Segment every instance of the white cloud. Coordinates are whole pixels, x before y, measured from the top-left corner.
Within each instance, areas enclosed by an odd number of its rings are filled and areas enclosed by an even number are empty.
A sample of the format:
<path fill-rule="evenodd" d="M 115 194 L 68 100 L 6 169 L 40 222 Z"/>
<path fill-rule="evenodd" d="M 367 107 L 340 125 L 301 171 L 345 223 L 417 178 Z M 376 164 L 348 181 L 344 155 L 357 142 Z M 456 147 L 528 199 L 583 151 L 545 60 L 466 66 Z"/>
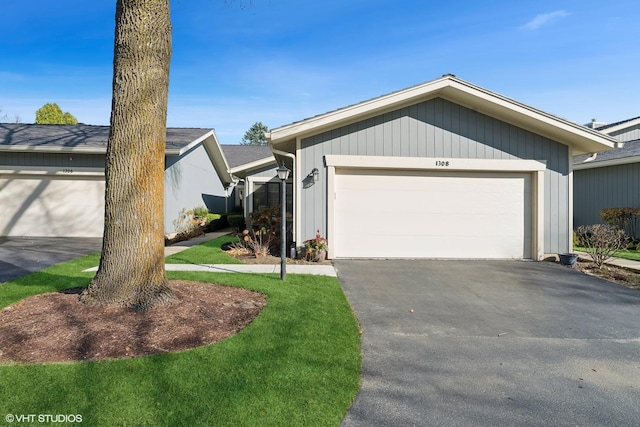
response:
<path fill-rule="evenodd" d="M 537 15 L 530 21 L 519 28 L 529 30 L 536 30 L 541 27 L 549 24 L 559 19 L 571 15 L 564 10 L 558 10 L 553 12 L 542 14 Z"/>

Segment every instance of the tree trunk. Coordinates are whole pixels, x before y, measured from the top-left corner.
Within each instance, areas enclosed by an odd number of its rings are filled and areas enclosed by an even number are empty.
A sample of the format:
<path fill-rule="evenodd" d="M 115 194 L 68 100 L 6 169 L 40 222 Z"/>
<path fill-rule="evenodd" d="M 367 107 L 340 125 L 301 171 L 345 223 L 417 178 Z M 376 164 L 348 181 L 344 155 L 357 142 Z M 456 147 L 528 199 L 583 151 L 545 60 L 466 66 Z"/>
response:
<path fill-rule="evenodd" d="M 105 224 L 101 258 L 98 272 L 80 298 L 84 303 L 105 305 L 110 304 L 143 309 L 159 303 L 168 303 L 174 298 L 166 278 L 164 263 L 164 173 L 169 70 L 171 51 L 171 26 L 168 0 L 117 0 L 116 15 L 112 110 L 106 160 Z"/>

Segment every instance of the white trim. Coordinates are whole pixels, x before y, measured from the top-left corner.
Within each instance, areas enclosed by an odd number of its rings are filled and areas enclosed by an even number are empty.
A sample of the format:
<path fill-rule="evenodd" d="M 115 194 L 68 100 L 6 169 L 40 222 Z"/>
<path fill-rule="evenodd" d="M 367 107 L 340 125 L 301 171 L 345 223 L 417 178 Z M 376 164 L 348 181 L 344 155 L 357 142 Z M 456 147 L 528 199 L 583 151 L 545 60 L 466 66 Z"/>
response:
<path fill-rule="evenodd" d="M 9 146 L 0 144 L 0 151 L 4 151 L 9 152 L 13 151 L 22 152 L 39 152 L 62 153 L 72 153 L 95 154 L 106 154 L 106 144 L 102 147 L 88 147 L 84 146 L 68 147 L 31 146 L 29 145 L 13 145 Z"/>
<path fill-rule="evenodd" d="M 370 156 L 329 155 L 325 155 L 325 166 L 341 167 L 345 168 L 388 169 L 431 170 L 456 171 L 510 171 L 515 172 L 520 171 L 529 172 L 547 169 L 545 163 L 535 160 L 504 160 L 482 159 L 441 158 Z"/>
<path fill-rule="evenodd" d="M 568 213 L 569 251 L 570 253 L 573 252 L 573 188 L 573 155 L 571 147 L 569 147 L 568 160 L 568 171 L 569 169 L 568 178 Z"/>
<path fill-rule="evenodd" d="M 277 165 L 275 158 L 272 156 L 258 160 L 248 163 L 239 165 L 229 169 L 228 172 L 233 175 L 239 172 L 249 171 L 251 170 L 260 168 L 268 165 L 272 163 L 275 165 Z"/>
<path fill-rule="evenodd" d="M 629 164 L 634 163 L 640 163 L 640 156 L 636 155 L 637 156 L 632 156 L 614 159 L 592 162 L 573 164 L 573 170 L 579 170 L 597 168 L 613 166 Z"/>
<path fill-rule="evenodd" d="M 45 176 L 56 177 L 63 177 L 71 179 L 75 177 L 100 177 L 104 178 L 104 168 L 78 167 L 28 167 L 30 166 L 10 167 L 5 166 L 0 169 L 0 176 L 10 175 L 11 176 L 18 176 L 22 177 L 27 176 L 37 176 L 41 177 Z"/>
<path fill-rule="evenodd" d="M 366 169 L 399 170 L 439 171 L 448 172 L 455 171 L 478 172 L 514 172 L 531 173 L 532 181 L 532 246 L 532 258 L 536 260 L 542 260 L 544 256 L 544 176 L 546 168 L 543 162 L 532 160 L 510 160 L 434 158 L 420 158 L 398 157 L 367 156 L 325 155 L 325 162 L 327 169 L 327 236 L 328 242 L 335 241 L 335 179 L 336 169 Z M 335 258 L 334 247 L 330 243 L 328 253 L 329 258 Z"/>
<path fill-rule="evenodd" d="M 298 241 L 298 237 L 302 235 L 302 221 L 299 219 L 302 218 L 302 184 L 303 179 L 302 174 L 302 161 L 301 138 L 296 138 L 295 168 L 294 175 L 294 199 L 293 232 L 294 230 L 293 241 L 296 243 L 297 249 L 303 245 L 302 241 Z"/>
<path fill-rule="evenodd" d="M 640 125 L 640 117 L 637 117 L 637 118 L 626 121 L 599 131 L 603 133 L 609 135 L 614 132 L 615 132 L 638 125 Z"/>
<path fill-rule="evenodd" d="M 419 102 L 440 97 L 506 122 L 567 145 L 574 145 L 576 154 L 587 152 L 601 151 L 613 148 L 617 140 L 603 133 L 552 115 L 498 94 L 479 87 L 450 75 L 446 75 L 441 78 L 419 85 L 334 111 L 317 116 L 272 130 L 269 135 L 271 143 L 275 145 L 286 142 L 295 137 L 306 137 L 356 121 L 369 118 Z"/>

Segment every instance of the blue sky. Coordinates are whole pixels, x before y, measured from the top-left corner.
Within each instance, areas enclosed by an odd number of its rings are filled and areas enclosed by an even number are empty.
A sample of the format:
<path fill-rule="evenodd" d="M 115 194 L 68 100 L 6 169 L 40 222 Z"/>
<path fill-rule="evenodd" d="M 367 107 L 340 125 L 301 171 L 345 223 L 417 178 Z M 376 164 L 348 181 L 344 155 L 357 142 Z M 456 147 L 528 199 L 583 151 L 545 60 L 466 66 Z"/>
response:
<path fill-rule="evenodd" d="M 326 0 L 322 1 L 254 0 L 251 7 L 240 7 L 240 0 L 172 0 L 173 52 L 170 79 L 168 126 L 214 128 L 222 144 L 235 144 L 256 120 L 273 128 L 440 77 L 448 72 L 485 88 L 575 122 L 585 123 L 594 118 L 608 123 L 640 116 L 640 25 L 640 3 L 636 0 L 582 1 L 488 1 Z M 115 0 L 30 0 L 3 4 L 3 36 L 0 42 L 0 116 L 6 115 L 11 122 L 17 114 L 24 123 L 34 122 L 36 110 L 47 102 L 55 102 L 83 123 L 108 125 L 110 112 Z"/>

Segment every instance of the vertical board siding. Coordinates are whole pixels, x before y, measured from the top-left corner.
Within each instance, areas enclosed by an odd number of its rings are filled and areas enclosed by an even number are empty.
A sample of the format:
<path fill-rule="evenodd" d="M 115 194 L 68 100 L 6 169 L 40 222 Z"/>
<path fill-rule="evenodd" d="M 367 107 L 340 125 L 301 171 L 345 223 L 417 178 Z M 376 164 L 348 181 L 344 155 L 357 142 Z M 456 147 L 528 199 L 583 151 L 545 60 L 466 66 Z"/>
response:
<path fill-rule="evenodd" d="M 0 164 L 4 167 L 10 167 L 14 166 L 21 167 L 46 167 L 72 169 L 78 167 L 105 168 L 105 158 L 104 154 L 53 153 L 31 152 L 0 152 Z"/>
<path fill-rule="evenodd" d="M 306 138 L 301 141 L 302 179 L 315 167 L 324 171 L 324 155 L 329 154 L 376 156 L 435 157 L 482 159 L 528 159 L 546 161 L 544 208 L 545 253 L 567 252 L 569 245 L 569 196 L 569 150 L 567 146 L 440 98 L 430 100 Z M 326 235 L 327 214 L 326 197 L 326 174 L 318 182 L 301 190 L 303 214 L 300 219 L 302 235 L 297 237 L 301 241 L 313 237 L 317 228 Z M 386 227 L 395 224 L 380 224 Z"/>
<path fill-rule="evenodd" d="M 632 141 L 640 139 L 640 125 L 635 125 L 635 126 L 616 132 L 609 134 L 614 137 L 619 141 L 624 142 Z"/>
<path fill-rule="evenodd" d="M 583 225 L 598 224 L 605 223 L 600 216 L 600 211 L 605 208 L 628 207 L 640 208 L 640 167 L 640 163 L 578 170 L 574 170 L 574 228 Z"/>
<path fill-rule="evenodd" d="M 225 189 L 210 159 L 203 144 L 199 144 L 180 156 L 166 156 L 165 166 L 164 179 L 164 198 L 165 230 L 171 232 L 175 230 L 174 221 L 178 219 L 181 209 L 187 210 L 204 205 L 213 212 L 222 213 L 233 208 L 234 198 L 226 200 Z"/>

